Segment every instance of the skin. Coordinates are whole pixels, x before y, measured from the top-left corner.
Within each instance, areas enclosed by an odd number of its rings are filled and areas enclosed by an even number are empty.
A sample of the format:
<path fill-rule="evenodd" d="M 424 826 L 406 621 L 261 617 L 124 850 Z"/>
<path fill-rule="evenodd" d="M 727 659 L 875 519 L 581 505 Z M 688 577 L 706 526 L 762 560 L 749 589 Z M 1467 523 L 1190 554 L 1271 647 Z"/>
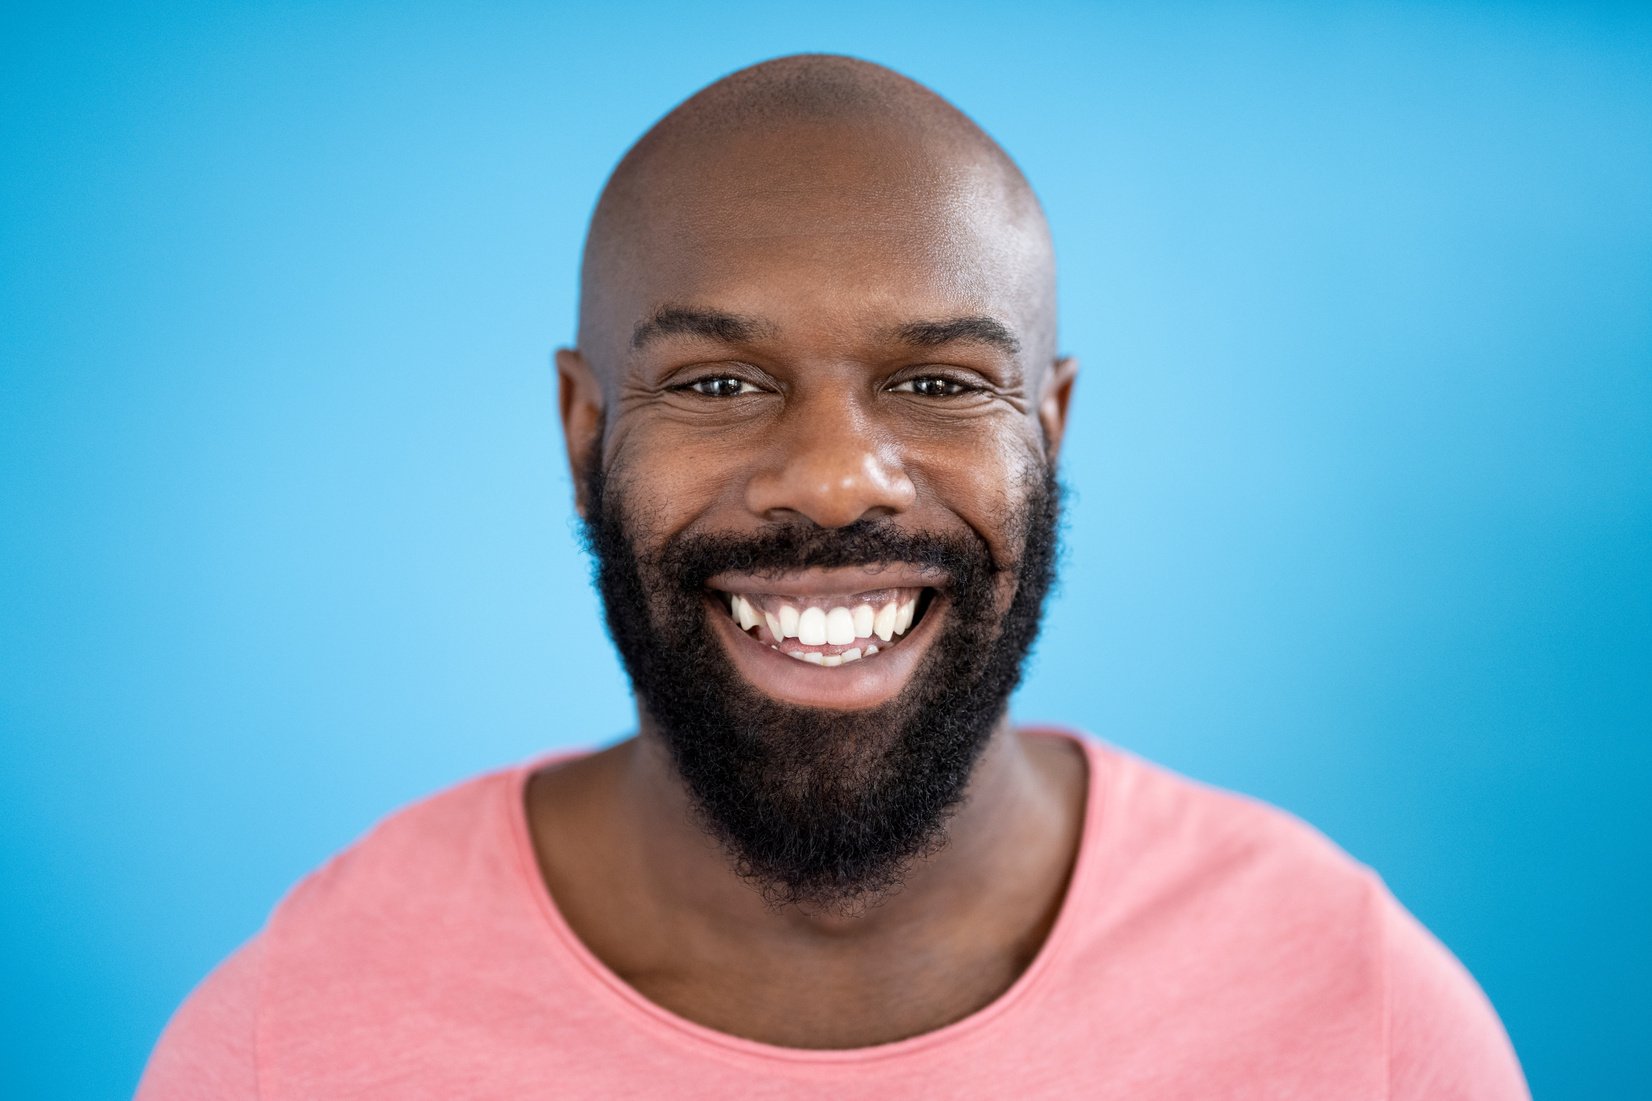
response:
<path fill-rule="evenodd" d="M 918 531 L 974 531 L 1001 561 L 1014 561 L 1018 546 L 1003 521 L 1034 472 L 1059 451 L 1077 364 L 1054 354 L 1053 268 L 1042 218 L 1019 176 L 990 141 L 967 125 L 916 125 L 899 113 L 854 110 L 757 128 L 700 124 L 690 109 L 609 186 L 619 196 L 594 224 L 579 345 L 557 353 L 561 413 L 574 485 L 583 488 L 588 457 L 599 453 L 645 549 L 684 531 L 749 533 L 782 519 L 838 528 L 863 517 L 885 517 Z M 797 1048 L 855 1048 L 915 1036 L 963 1018 L 1000 996 L 1030 964 L 1057 914 L 1079 839 L 1086 780 L 1081 755 L 1065 741 L 1028 736 L 999 721 L 941 850 L 914 867 L 901 891 L 860 914 L 769 907 L 693 820 L 689 799 L 646 712 L 634 739 L 535 776 L 527 806 L 542 873 L 561 913 L 595 956 L 647 999 L 691 1021 L 748 1039 Z M 914 344 L 911 324 L 987 317 L 1013 338 L 1013 349 L 966 325 L 953 338 Z M 879 659 L 831 669 L 807 667 L 814 680 L 754 680 L 758 688 L 805 703 L 825 679 Z M 902 687 L 863 677 L 845 697 L 867 706 Z M 930 94 L 916 90 L 912 115 L 938 111 Z M 749 320 L 745 328 L 705 324 L 708 313 Z"/>

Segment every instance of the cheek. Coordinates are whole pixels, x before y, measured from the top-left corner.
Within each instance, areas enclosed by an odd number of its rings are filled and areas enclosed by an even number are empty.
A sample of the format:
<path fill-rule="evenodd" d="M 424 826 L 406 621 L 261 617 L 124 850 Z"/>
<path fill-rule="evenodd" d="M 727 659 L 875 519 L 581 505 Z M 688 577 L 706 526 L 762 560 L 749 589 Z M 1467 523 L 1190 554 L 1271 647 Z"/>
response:
<path fill-rule="evenodd" d="M 716 498 L 716 487 L 722 479 L 703 462 L 667 448 L 625 446 L 616 449 L 610 456 L 606 477 L 609 500 L 620 503 L 624 526 L 638 546 L 652 549 L 689 525 Z"/>
<path fill-rule="evenodd" d="M 627 502 L 627 517 L 634 531 L 667 538 L 725 503 L 739 501 L 739 487 L 752 462 L 751 449 L 745 430 L 713 432 L 686 430 L 667 421 L 637 417 L 609 440 L 608 479 L 619 484 Z"/>
<path fill-rule="evenodd" d="M 1017 425 L 987 437 L 976 435 L 967 448 L 928 452 L 913 463 L 913 473 L 921 478 L 919 491 L 959 518 L 989 545 L 996 565 L 1012 566 L 1019 557 L 1024 534 L 1021 524 L 1031 495 L 1042 482 L 1044 458 L 1036 433 L 1021 431 Z"/>

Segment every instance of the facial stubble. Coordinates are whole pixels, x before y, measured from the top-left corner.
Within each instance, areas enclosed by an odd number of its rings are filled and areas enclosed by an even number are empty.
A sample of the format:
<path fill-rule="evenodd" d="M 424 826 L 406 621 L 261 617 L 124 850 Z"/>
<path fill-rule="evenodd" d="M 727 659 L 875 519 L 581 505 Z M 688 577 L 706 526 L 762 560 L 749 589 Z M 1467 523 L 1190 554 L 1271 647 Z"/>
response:
<path fill-rule="evenodd" d="M 1001 524 L 1020 553 L 1014 561 L 998 562 L 978 534 L 909 532 L 890 520 L 863 520 L 832 530 L 804 523 L 776 525 L 751 536 L 680 532 L 652 551 L 638 545 L 626 504 L 596 460 L 588 464 L 586 536 L 608 625 L 640 704 L 658 731 L 695 807 L 700 826 L 722 843 L 734 871 L 758 888 L 771 905 L 846 912 L 863 909 L 898 889 L 911 865 L 943 846 L 947 822 L 964 797 L 976 764 L 1002 716 L 1037 634 L 1044 599 L 1055 577 L 1060 488 L 1048 463 L 1027 474 L 1023 500 Z M 946 621 L 904 690 L 888 704 L 858 712 L 798 707 L 763 695 L 740 677 L 711 630 L 705 582 L 731 568 L 759 574 L 871 563 L 904 563 L 937 568 L 946 579 L 936 600 Z"/>

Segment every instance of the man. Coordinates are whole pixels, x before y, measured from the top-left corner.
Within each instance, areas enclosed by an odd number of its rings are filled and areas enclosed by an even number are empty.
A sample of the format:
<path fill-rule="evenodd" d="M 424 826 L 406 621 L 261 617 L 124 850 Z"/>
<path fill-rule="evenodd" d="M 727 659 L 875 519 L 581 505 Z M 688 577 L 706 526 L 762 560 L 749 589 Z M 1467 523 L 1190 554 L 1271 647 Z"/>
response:
<path fill-rule="evenodd" d="M 1365 870 L 1286 815 L 1199 787 L 1086 739 L 1013 728 L 1004 713 L 1052 576 L 1058 497 L 1054 475 L 1077 365 L 1057 354 L 1054 261 L 1040 205 L 1008 156 L 956 109 L 900 75 L 846 58 L 796 56 L 722 79 L 677 108 L 628 153 L 603 192 L 586 244 L 577 348 L 558 355 L 561 420 L 610 629 L 637 692 L 639 735 L 605 751 L 540 762 L 470 782 L 398 814 L 302 884 L 180 1010 L 149 1063 L 143 1098 L 769 1097 L 1518 1098 L 1526 1089 L 1498 1021 L 1473 982 Z"/>

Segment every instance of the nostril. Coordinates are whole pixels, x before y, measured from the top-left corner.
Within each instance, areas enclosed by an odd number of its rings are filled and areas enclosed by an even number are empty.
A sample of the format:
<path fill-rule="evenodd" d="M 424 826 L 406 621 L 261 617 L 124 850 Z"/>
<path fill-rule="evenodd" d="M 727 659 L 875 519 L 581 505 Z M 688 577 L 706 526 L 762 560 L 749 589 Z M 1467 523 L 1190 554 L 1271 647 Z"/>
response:
<path fill-rule="evenodd" d="M 866 450 L 856 454 L 841 446 L 833 449 L 811 448 L 802 453 L 792 452 L 782 466 L 755 474 L 747 484 L 747 503 L 751 512 L 771 522 L 799 517 L 825 528 L 845 527 L 861 519 L 890 518 L 911 508 L 916 498 L 915 486 L 902 468 Z"/>

